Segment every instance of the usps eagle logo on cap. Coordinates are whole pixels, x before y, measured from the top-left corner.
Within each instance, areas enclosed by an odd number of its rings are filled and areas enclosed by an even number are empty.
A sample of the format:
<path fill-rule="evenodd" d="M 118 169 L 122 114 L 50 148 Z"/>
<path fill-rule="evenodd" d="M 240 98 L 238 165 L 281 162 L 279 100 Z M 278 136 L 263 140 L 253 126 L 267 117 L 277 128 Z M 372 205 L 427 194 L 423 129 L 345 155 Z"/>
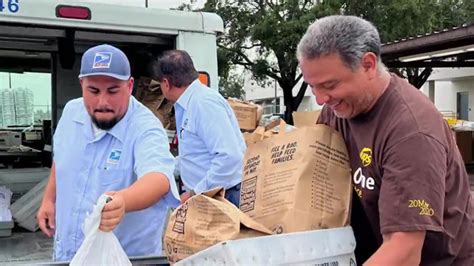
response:
<path fill-rule="evenodd" d="M 108 52 L 97 52 L 95 55 L 92 68 L 109 68 L 111 63 L 112 55 L 112 53 Z"/>

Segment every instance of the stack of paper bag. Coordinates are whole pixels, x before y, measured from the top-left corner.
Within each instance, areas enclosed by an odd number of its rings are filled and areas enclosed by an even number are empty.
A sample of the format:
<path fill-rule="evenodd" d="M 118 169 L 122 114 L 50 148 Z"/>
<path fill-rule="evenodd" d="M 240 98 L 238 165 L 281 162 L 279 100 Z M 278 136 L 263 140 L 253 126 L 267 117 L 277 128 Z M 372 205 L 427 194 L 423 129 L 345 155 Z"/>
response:
<path fill-rule="evenodd" d="M 217 188 L 192 197 L 183 204 L 178 207 L 172 214 L 167 226 L 164 241 L 166 255 L 172 264 L 187 257 L 201 250 L 223 241 L 272 234 L 265 227 L 257 223 L 243 213 L 231 203 L 224 198 L 224 190 L 221 188 Z"/>
<path fill-rule="evenodd" d="M 317 125 L 310 127 L 298 128 L 288 133 L 281 131 L 277 134 L 261 134 L 248 144 L 244 159 L 243 177 L 241 190 L 240 209 L 258 222 L 262 224 L 275 233 L 284 233 L 347 226 L 349 221 L 352 187 L 348 153 L 342 136 L 334 130 L 324 125 Z"/>

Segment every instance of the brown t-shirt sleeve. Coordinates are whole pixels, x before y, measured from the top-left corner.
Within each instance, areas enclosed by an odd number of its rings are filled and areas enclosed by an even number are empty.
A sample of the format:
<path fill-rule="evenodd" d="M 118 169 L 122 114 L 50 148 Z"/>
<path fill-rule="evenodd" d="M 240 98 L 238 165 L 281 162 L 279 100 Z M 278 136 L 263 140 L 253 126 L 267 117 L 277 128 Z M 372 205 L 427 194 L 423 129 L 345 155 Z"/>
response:
<path fill-rule="evenodd" d="M 422 133 L 416 133 L 401 140 L 387 149 L 383 155 L 383 173 L 380 191 L 379 203 L 380 229 L 382 234 L 407 231 L 443 231 L 442 224 L 445 184 L 447 152 L 442 144 L 436 140 Z"/>

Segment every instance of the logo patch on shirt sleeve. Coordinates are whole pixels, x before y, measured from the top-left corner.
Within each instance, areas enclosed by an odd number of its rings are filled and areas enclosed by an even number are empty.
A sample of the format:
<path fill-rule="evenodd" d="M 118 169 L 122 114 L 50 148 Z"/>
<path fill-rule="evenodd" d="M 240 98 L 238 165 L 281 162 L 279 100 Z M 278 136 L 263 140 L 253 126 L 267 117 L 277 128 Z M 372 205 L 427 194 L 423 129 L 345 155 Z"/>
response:
<path fill-rule="evenodd" d="M 433 216 L 435 213 L 434 209 L 431 206 L 428 202 L 423 199 L 412 199 L 414 200 L 409 200 L 408 208 L 415 208 L 419 210 L 419 215 L 422 216 Z"/>
<path fill-rule="evenodd" d="M 113 149 L 110 153 L 108 157 L 107 164 L 118 164 L 119 160 L 120 160 L 121 154 L 122 151 L 117 149 Z"/>
<path fill-rule="evenodd" d="M 108 52 L 97 52 L 95 55 L 92 68 L 109 68 L 111 63 L 112 55 L 112 53 Z"/>

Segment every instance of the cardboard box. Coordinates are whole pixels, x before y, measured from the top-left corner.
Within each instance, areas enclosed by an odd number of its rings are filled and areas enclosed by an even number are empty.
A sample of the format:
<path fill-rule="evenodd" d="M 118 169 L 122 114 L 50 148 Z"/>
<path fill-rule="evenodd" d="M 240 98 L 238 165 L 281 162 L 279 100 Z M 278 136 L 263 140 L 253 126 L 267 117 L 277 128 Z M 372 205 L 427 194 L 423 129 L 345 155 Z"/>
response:
<path fill-rule="evenodd" d="M 21 132 L 7 131 L 0 131 L 0 147 L 6 147 L 17 146 L 21 145 Z"/>
<path fill-rule="evenodd" d="M 259 108 L 257 105 L 242 101 L 232 98 L 228 98 L 228 101 L 235 114 L 239 124 L 240 129 L 245 130 L 254 130 L 257 126 L 259 121 L 258 112 Z"/>
<path fill-rule="evenodd" d="M 164 240 L 165 252 L 169 261 L 173 263 L 183 259 L 199 251 L 209 247 L 222 241 L 236 239 L 266 235 L 272 233 L 263 226 L 255 222 L 224 198 L 224 190 L 221 188 L 217 188 L 210 191 L 194 196 L 176 209 L 172 214 L 167 226 Z"/>
<path fill-rule="evenodd" d="M 335 130 L 323 125 L 316 125 L 312 127 L 300 128 L 288 133 L 281 132 L 268 138 L 249 145 L 245 154 L 240 203 L 240 209 L 256 221 L 262 224 L 275 233 L 283 233 L 341 227 L 348 225 L 352 191 L 352 181 L 348 153 L 342 136 Z"/>
<path fill-rule="evenodd" d="M 173 103 L 172 103 L 166 99 L 161 90 L 160 84 L 159 82 L 146 77 L 142 77 L 138 80 L 137 87 L 135 93 L 135 98 L 152 111 L 155 116 L 162 122 L 164 128 L 170 130 L 176 130 L 175 117 L 173 109 Z"/>
<path fill-rule="evenodd" d="M 319 117 L 321 110 L 314 110 L 316 111 L 302 112 L 294 112 L 292 113 L 294 125 L 296 127 L 312 126 L 316 125 L 316 123 Z"/>
<path fill-rule="evenodd" d="M 40 140 L 42 139 L 42 135 L 41 132 L 31 131 L 30 132 L 26 132 L 24 133 L 25 137 L 25 140 L 28 141 Z"/>
<path fill-rule="evenodd" d="M 280 121 L 281 120 L 275 120 L 274 123 L 272 121 L 272 126 L 267 129 L 263 127 L 259 127 L 254 131 L 250 133 L 248 132 L 244 132 L 243 134 L 244 140 L 246 144 L 247 147 L 252 144 L 271 137 L 276 133 L 270 130 L 275 127 L 278 122 L 279 125 Z"/>

